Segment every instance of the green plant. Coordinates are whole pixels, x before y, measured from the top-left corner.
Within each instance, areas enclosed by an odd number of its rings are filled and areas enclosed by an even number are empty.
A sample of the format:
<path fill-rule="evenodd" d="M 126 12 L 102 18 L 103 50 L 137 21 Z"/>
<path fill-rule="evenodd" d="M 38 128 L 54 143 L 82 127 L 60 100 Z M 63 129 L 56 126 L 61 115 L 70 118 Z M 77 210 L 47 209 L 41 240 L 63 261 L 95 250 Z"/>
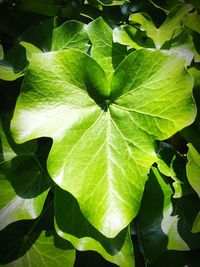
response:
<path fill-rule="evenodd" d="M 0 5 L 2 9 L 1 26 L 0 30 L 4 35 L 0 49 L 1 107 L 0 135 L 1 139 L 0 166 L 0 244 L 0 265 L 5 266 L 119 266 L 123 267 L 140 266 L 198 266 L 200 262 L 198 255 L 200 248 L 200 217 L 199 209 L 200 186 L 199 177 L 200 173 L 199 118 L 198 114 L 200 77 L 199 66 L 200 57 L 199 48 L 199 5 L 194 1 L 189 2 L 177 1 L 140 1 L 30 1 L 20 0 L 15 2 L 4 1 Z M 13 16 L 16 24 L 7 23 L 7 16 Z"/>

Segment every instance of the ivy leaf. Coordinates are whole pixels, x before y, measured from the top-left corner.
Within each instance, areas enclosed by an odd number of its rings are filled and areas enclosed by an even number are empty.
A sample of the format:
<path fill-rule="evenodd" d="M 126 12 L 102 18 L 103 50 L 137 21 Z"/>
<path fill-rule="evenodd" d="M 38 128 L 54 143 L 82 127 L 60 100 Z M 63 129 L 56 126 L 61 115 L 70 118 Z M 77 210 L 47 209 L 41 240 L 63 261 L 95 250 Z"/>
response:
<path fill-rule="evenodd" d="M 141 245 L 143 249 L 144 255 L 147 261 L 152 263 L 158 259 L 164 252 L 171 250 L 184 251 L 199 248 L 200 235 L 195 236 L 191 232 L 192 222 L 198 210 L 199 201 L 194 194 L 177 199 L 172 199 L 173 190 L 172 189 L 168 179 L 164 176 L 160 174 L 158 170 L 154 167 L 152 167 L 149 178 L 141 205 L 141 208 L 136 220 L 136 226 L 139 236 L 142 241 Z M 191 207 L 191 203 L 195 203 L 195 207 Z"/>
<path fill-rule="evenodd" d="M 110 88 L 104 73 L 98 64 L 89 56 L 75 49 L 69 49 L 62 51 L 35 55 L 27 72 L 20 95 L 18 99 L 11 125 L 11 129 L 16 142 L 20 143 L 43 136 L 50 136 L 53 140 L 53 145 L 48 160 L 48 170 L 53 180 L 63 189 L 69 192 L 78 200 L 81 210 L 90 223 L 106 236 L 112 238 L 128 225 L 138 212 L 149 168 L 156 161 L 155 140 L 167 139 L 177 131 L 189 124 L 194 120 L 196 113 L 191 91 L 193 83 L 191 78 L 184 68 L 184 60 L 177 58 L 173 55 L 167 55 L 161 51 L 139 50 L 132 53 L 119 65 L 114 74 Z"/>
<path fill-rule="evenodd" d="M 199 179 L 200 171 L 200 155 L 192 145 L 193 144 L 188 144 L 188 148 L 189 148 L 187 156 L 188 160 L 187 169 L 187 173 L 188 179 L 191 185 L 197 193 L 200 198 L 200 177 Z"/>
<path fill-rule="evenodd" d="M 26 49 L 26 57 L 29 62 L 30 62 L 31 58 L 32 58 L 33 54 L 38 53 L 42 53 L 42 51 L 38 48 L 32 44 L 24 41 L 21 41 L 20 44 L 21 45 Z"/>
<path fill-rule="evenodd" d="M 191 29 L 197 32 L 198 33 L 200 33 L 200 27 L 199 29 L 200 21 L 200 17 L 198 13 L 196 12 L 198 11 L 194 11 L 194 12 L 186 14 L 186 16 L 185 16 L 183 21 L 185 25 L 186 26 Z"/>
<path fill-rule="evenodd" d="M 119 27 L 115 27 L 115 28 L 113 31 L 113 41 L 116 42 L 121 43 L 119 44 L 127 45 L 136 49 L 139 49 L 143 47 L 143 44 L 140 42 L 142 41 L 139 35 L 139 39 L 138 37 L 138 33 L 140 33 L 136 28 L 130 25 L 123 25 Z"/>
<path fill-rule="evenodd" d="M 171 40 L 166 42 L 163 46 L 162 49 L 170 49 L 168 50 L 172 53 L 174 53 L 181 57 L 184 57 L 186 62 L 186 66 L 190 66 L 191 63 L 193 59 L 197 52 L 196 52 L 193 41 L 192 37 L 189 33 L 185 28 L 186 27 L 181 27 L 179 30 L 175 31 L 173 36 Z"/>
<path fill-rule="evenodd" d="M 193 144 L 188 144 L 188 148 L 189 148 L 187 156 L 188 162 L 186 167 L 187 175 L 189 181 L 194 190 L 196 191 L 199 197 L 200 197 L 200 155 L 192 145 Z M 200 232 L 200 212 L 199 212 L 193 226 L 192 232 L 197 233 L 195 232 Z"/>
<path fill-rule="evenodd" d="M 12 222 L 17 221 L 23 219 L 32 219 L 38 217 L 42 210 L 44 202 L 48 192 L 48 188 L 50 184 L 49 179 L 42 168 L 39 162 L 31 150 L 27 151 L 27 148 L 31 148 L 31 146 L 25 144 L 24 152 L 18 155 L 14 152 L 10 146 L 0 123 L 0 129 L 2 148 L 3 149 L 0 153 L 0 159 L 1 157 L 0 166 L 0 220 L 0 229 L 2 229 Z M 23 148 L 20 150 L 23 151 Z"/>
<path fill-rule="evenodd" d="M 38 24 L 30 27 L 22 34 L 19 38 L 22 44 L 31 43 L 28 45 L 34 46 L 39 49 L 43 52 L 54 51 L 62 50 L 71 47 L 76 48 L 81 50 L 87 52 L 89 46 L 88 45 L 89 38 L 88 37 L 86 24 L 76 21 L 70 20 L 57 27 L 57 22 L 56 18 L 52 19 L 45 20 Z"/>
<path fill-rule="evenodd" d="M 37 220 L 31 220 L 27 221 L 26 220 L 22 221 L 16 222 L 10 225 L 0 232 L 0 242 L 5 245 L 0 247 L 0 262 L 1 266 L 9 267 L 36 266 L 40 266 L 44 267 L 48 266 L 52 267 L 59 266 L 57 267 L 66 266 L 73 267 L 75 259 L 75 251 L 68 242 L 62 239 L 53 231 L 45 231 L 38 222 Z"/>
<path fill-rule="evenodd" d="M 189 5 L 176 5 L 170 12 L 166 19 L 162 24 L 162 25 L 157 28 L 154 24 L 152 20 L 147 14 L 137 13 L 131 15 L 130 18 L 131 21 L 136 24 L 136 23 L 140 25 L 141 26 L 140 30 L 146 31 L 146 35 L 151 38 L 154 42 L 155 46 L 157 49 L 161 48 L 164 43 L 172 38 L 173 34 L 175 30 L 179 29 L 181 25 L 181 21 L 184 15 L 188 13 L 191 9 L 192 7 Z"/>
<path fill-rule="evenodd" d="M 24 75 L 21 73 L 15 73 L 12 67 L 7 65 L 5 65 L 1 63 L 0 64 L 0 79 L 7 81 L 13 81 L 17 79 L 22 76 Z"/>
<path fill-rule="evenodd" d="M 107 238 L 94 228 L 86 219 L 82 214 L 78 205 L 77 201 L 68 193 L 60 188 L 56 187 L 55 192 L 55 227 L 59 235 L 63 238 L 71 242 L 76 249 L 82 251 L 89 250 L 93 250 L 101 254 L 105 259 L 122 267 L 132 267 L 133 265 L 134 259 L 132 243 L 130 236 L 129 230 L 125 229 L 114 238 Z M 62 210 L 66 212 L 63 213 L 59 212 Z"/>
<path fill-rule="evenodd" d="M 87 33 L 87 25 L 83 23 L 75 21 L 67 21 L 58 27 L 53 30 L 52 44 L 51 49 L 52 51 L 56 51 L 68 48 L 70 47 L 79 49 L 79 50 L 87 52 L 89 45 L 88 43 L 89 39 Z"/>
<path fill-rule="evenodd" d="M 37 24 L 29 27 L 18 37 L 19 42 L 25 42 L 30 43 L 40 49 L 41 51 L 46 52 L 51 50 L 52 41 L 53 35 L 53 31 L 54 29 L 57 25 L 57 19 L 55 18 L 50 19 L 44 20 Z"/>
<path fill-rule="evenodd" d="M 112 30 L 105 22 L 101 17 L 96 20 L 88 24 L 88 34 L 92 44 L 91 53 L 92 56 L 99 64 L 104 70 L 106 74 L 109 81 L 110 81 L 114 72 L 116 68 L 121 62 L 125 57 L 126 49 L 126 47 L 116 43 L 113 43 Z"/>

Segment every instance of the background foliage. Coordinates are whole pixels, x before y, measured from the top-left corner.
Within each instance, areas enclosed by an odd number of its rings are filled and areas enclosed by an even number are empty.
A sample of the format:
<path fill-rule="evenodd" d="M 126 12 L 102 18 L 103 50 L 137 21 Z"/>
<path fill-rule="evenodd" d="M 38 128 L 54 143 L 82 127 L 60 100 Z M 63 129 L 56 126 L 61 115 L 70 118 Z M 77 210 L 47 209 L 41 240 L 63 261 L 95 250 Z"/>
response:
<path fill-rule="evenodd" d="M 117 266 L 180 267 L 185 266 L 196 267 L 200 265 L 200 147 L 199 143 L 200 67 L 200 1 L 160 0 L 86 0 L 33 0 L 0 0 L 0 7 L 0 158 L 0 266 L 76 266 Z"/>

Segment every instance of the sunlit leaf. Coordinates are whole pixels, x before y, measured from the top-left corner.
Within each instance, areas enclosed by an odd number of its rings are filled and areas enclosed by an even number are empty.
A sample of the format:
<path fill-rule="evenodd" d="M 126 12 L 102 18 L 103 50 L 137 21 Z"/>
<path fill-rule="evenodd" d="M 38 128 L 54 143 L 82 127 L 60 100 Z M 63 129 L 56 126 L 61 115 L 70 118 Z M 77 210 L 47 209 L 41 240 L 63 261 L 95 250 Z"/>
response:
<path fill-rule="evenodd" d="M 146 31 L 146 35 L 151 38 L 154 42 L 156 48 L 161 48 L 164 43 L 172 38 L 173 34 L 176 30 L 180 28 L 182 19 L 185 14 L 187 14 L 192 7 L 189 5 L 178 5 L 173 8 L 170 12 L 165 21 L 157 28 L 149 15 L 140 13 L 136 13 L 131 15 L 130 18 L 131 22 L 139 24 L 142 31 Z"/>
<path fill-rule="evenodd" d="M 172 199 L 173 190 L 170 184 L 170 180 L 160 174 L 158 170 L 153 167 L 150 174 L 149 179 L 146 185 L 146 189 L 139 214 L 137 218 L 137 229 L 141 240 L 145 258 L 150 262 L 154 262 L 164 253 L 170 250 L 185 251 L 191 249 L 195 249 L 199 248 L 200 235 L 195 236 L 191 233 L 192 221 L 197 213 L 198 209 L 199 201 L 194 194 L 177 199 Z M 195 203 L 195 206 L 191 207 L 191 203 Z"/>
<path fill-rule="evenodd" d="M 155 147 L 155 139 L 165 139 L 192 122 L 196 114 L 193 99 L 191 95 L 192 80 L 184 68 L 184 60 L 166 54 L 160 51 L 139 50 L 132 53 L 125 59 L 115 71 L 110 88 L 104 73 L 98 64 L 89 56 L 74 49 L 68 49 L 63 51 L 40 54 L 35 55 L 26 74 L 11 125 L 12 133 L 18 143 L 43 136 L 47 136 L 53 138 L 53 145 L 47 162 L 49 172 L 54 181 L 63 189 L 70 192 L 78 201 L 84 215 L 92 225 L 108 237 L 113 237 L 121 231 L 136 215 L 138 211 L 149 169 L 152 163 L 156 161 Z"/>
<path fill-rule="evenodd" d="M 41 226 L 41 222 L 39 218 L 39 221 L 35 220 L 21 221 L 14 223 L 10 225 L 0 232 L 0 238 L 1 244 L 5 244 L 0 248 L 0 262 L 1 266 L 10 267 L 25 267 L 29 266 L 34 267 L 40 266 L 45 267 L 47 266 L 54 267 L 56 266 L 61 267 L 65 266 L 70 267 L 74 267 L 75 256 L 75 252 L 71 245 L 66 241 L 62 239 L 53 231 L 45 231 Z"/>
<path fill-rule="evenodd" d="M 0 229 L 2 229 L 12 222 L 17 221 L 23 219 L 32 219 L 37 217 L 41 213 L 46 196 L 47 196 L 49 184 L 50 184 L 49 179 L 45 173 L 35 155 L 34 154 L 34 150 L 27 150 L 30 146 L 25 144 L 24 149 L 24 153 L 22 148 L 21 152 L 17 155 L 10 146 L 2 128 L 0 123 L 0 133 L 2 148 L 0 152 L 0 159 L 1 157 L 0 166 Z"/>
<path fill-rule="evenodd" d="M 121 44 L 113 43 L 112 29 L 105 23 L 105 22 L 102 18 L 98 18 L 98 19 L 92 22 L 88 25 L 88 34 L 91 41 L 92 42 L 91 55 L 104 70 L 106 74 L 109 81 L 110 81 L 114 72 L 114 71 L 124 58 L 125 56 L 126 51 L 126 47 L 119 45 Z"/>
<path fill-rule="evenodd" d="M 130 267 L 134 266 L 134 257 L 131 239 L 130 236 L 129 229 L 125 229 L 114 238 L 107 238 L 94 228 L 86 219 L 82 214 L 79 207 L 77 202 L 70 194 L 63 190 L 57 187 L 55 191 L 55 226 L 58 234 L 63 238 L 71 242 L 76 249 L 82 251 L 89 250 L 93 250 L 101 254 L 105 259 L 122 267 Z M 65 211 L 61 214 L 60 210 Z"/>
<path fill-rule="evenodd" d="M 189 148 L 187 156 L 188 160 L 187 169 L 187 173 L 188 179 L 190 183 L 199 196 L 200 198 L 200 155 L 192 145 L 193 144 L 188 144 L 188 148 Z"/>
<path fill-rule="evenodd" d="M 130 25 L 123 25 L 120 27 L 116 27 L 113 31 L 113 41 L 116 42 L 121 43 L 119 44 L 127 45 L 136 49 L 139 49 L 143 47 L 139 44 L 139 43 L 136 36 L 138 32 L 136 28 L 135 28 Z"/>
<path fill-rule="evenodd" d="M 24 75 L 21 73 L 15 73 L 15 72 L 12 67 L 13 66 L 5 65 L 4 63 L 0 62 L 0 79 L 7 81 L 12 81 L 17 79 L 22 76 Z"/>
<path fill-rule="evenodd" d="M 185 14 L 187 15 L 184 17 L 184 24 L 189 28 L 199 33 L 200 33 L 200 15 L 196 12 L 198 11 L 195 11 L 192 13 Z"/>
<path fill-rule="evenodd" d="M 65 49 L 71 47 L 79 49 L 82 51 L 88 52 L 87 51 L 89 47 L 88 43 L 89 39 L 87 33 L 87 26 L 84 24 L 80 22 L 74 21 L 67 21 L 60 26 L 54 29 L 53 32 L 52 43 L 51 50 L 54 51 Z"/>
<path fill-rule="evenodd" d="M 191 185 L 197 193 L 200 198 L 200 155 L 192 145 L 193 144 L 188 144 L 188 148 L 189 148 L 187 156 L 188 161 L 187 168 L 187 176 L 189 181 Z M 200 211 L 194 223 L 192 231 L 195 233 L 198 232 L 200 232 Z"/>

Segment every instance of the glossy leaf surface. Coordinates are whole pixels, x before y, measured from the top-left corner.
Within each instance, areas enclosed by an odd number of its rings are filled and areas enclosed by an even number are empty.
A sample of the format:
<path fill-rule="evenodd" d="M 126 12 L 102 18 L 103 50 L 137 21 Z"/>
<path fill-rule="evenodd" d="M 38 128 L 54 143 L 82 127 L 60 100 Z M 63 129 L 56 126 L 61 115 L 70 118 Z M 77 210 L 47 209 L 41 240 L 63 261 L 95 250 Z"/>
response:
<path fill-rule="evenodd" d="M 194 103 L 191 94 L 192 80 L 184 68 L 184 61 L 159 51 L 139 50 L 129 55 L 119 66 L 114 73 L 110 88 L 104 72 L 94 60 L 85 54 L 73 49 L 68 49 L 64 51 L 47 53 L 35 56 L 31 63 L 26 75 L 21 93 L 16 106 L 14 117 L 11 124 L 13 135 L 18 143 L 43 136 L 50 136 L 53 140 L 53 146 L 48 159 L 48 169 L 51 176 L 57 184 L 77 198 L 84 216 L 88 219 L 91 224 L 108 237 L 113 237 L 121 231 L 137 214 L 142 196 L 149 168 L 156 159 L 154 144 L 155 139 L 165 139 L 193 121 L 196 113 Z"/>
<path fill-rule="evenodd" d="M 89 39 L 87 33 L 87 27 L 85 24 L 75 21 L 67 21 L 60 26 L 54 29 L 53 32 L 52 43 L 51 50 L 54 51 L 65 49 L 71 47 L 79 49 L 82 51 L 88 52 L 87 51 L 89 47 L 88 43 Z"/>
<path fill-rule="evenodd" d="M 47 196 L 49 184 L 49 178 L 45 176 L 45 173 L 36 157 L 34 157 L 34 145 L 33 150 L 29 150 L 31 146 L 25 144 L 23 149 L 23 147 L 19 153 L 19 147 L 17 155 L 10 146 L 7 140 L 2 127 L 0 127 L 0 134 L 2 146 L 2 151 L 0 151 L 0 197 L 0 229 L 2 229 L 12 222 L 24 219 L 31 219 L 35 218 L 39 216 L 42 210 L 46 196 Z"/>
<path fill-rule="evenodd" d="M 187 173 L 188 179 L 191 185 L 197 193 L 200 198 L 200 155 L 196 149 L 191 145 L 193 144 L 188 144 L 189 151 L 188 152 L 187 156 L 188 160 L 187 169 Z M 199 212 L 192 229 L 193 232 L 200 232 L 200 212 Z"/>
<path fill-rule="evenodd" d="M 82 251 L 89 250 L 93 250 L 97 252 L 102 255 L 105 259 L 122 267 L 134 267 L 134 257 L 132 244 L 129 229 L 125 229 L 114 238 L 107 238 L 94 228 L 87 220 L 82 214 L 75 198 L 65 191 L 57 187 L 55 191 L 55 226 L 58 234 L 63 238 L 71 242 L 76 249 Z M 64 213 L 59 213 L 60 209 L 64 211 Z"/>
<path fill-rule="evenodd" d="M 154 262 L 164 253 L 171 250 L 183 251 L 191 249 L 198 249 L 199 245 L 200 235 L 194 236 L 191 232 L 192 225 L 195 215 L 198 211 L 199 201 L 196 196 L 192 195 L 173 200 L 171 199 L 173 192 L 169 179 L 159 173 L 157 169 L 153 167 L 151 171 L 149 179 L 146 185 L 146 189 L 142 203 L 140 212 L 137 218 L 137 230 L 142 241 L 143 251 L 147 261 Z M 191 207 L 191 203 L 195 203 L 195 206 Z"/>
<path fill-rule="evenodd" d="M 10 266 L 25 267 L 29 266 L 32 267 L 40 266 L 44 267 L 49 266 L 53 267 L 58 266 L 66 266 L 73 267 L 75 259 L 75 252 L 71 245 L 66 241 L 62 239 L 53 231 L 45 231 L 42 226 L 41 221 L 42 217 L 37 220 L 25 220 L 13 223 L 0 232 L 0 242 L 5 245 L 0 247 L 0 265 L 8 267 Z"/>
<path fill-rule="evenodd" d="M 109 81 L 110 81 L 114 72 L 114 71 L 121 62 L 125 57 L 126 51 L 126 47 L 119 45 L 121 44 L 113 43 L 112 29 L 105 23 L 105 22 L 102 18 L 98 18 L 98 19 L 92 22 L 88 25 L 88 34 L 90 39 L 92 43 L 91 54 L 92 56 L 103 69 L 104 70 Z"/>
<path fill-rule="evenodd" d="M 146 35 L 151 38 L 153 39 L 155 45 L 158 49 L 162 47 L 163 44 L 167 41 L 171 39 L 176 29 L 177 30 L 181 25 L 181 19 L 182 21 L 184 15 L 187 14 L 191 7 L 190 5 L 178 5 L 173 8 L 169 14 L 164 22 L 158 27 L 156 27 L 150 17 L 146 14 L 137 13 L 130 16 L 130 20 L 134 23 L 139 23 L 137 24 L 141 25 L 141 30 L 146 31 Z"/>

